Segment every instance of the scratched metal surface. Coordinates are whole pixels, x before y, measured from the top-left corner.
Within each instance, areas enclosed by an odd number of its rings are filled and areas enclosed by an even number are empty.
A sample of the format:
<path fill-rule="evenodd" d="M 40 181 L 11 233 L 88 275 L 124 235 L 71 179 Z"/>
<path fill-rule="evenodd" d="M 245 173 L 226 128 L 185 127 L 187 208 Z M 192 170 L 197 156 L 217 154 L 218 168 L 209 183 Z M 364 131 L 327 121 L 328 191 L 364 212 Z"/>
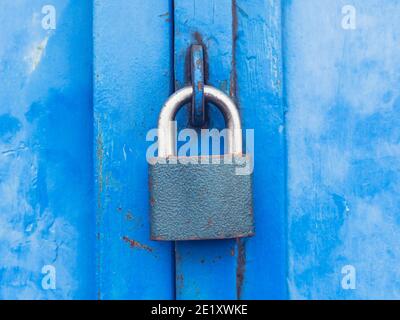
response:
<path fill-rule="evenodd" d="M 46 30 L 42 28 L 42 13 L 43 1 L 36 0 L 28 1 L 0 1 L 0 214 L 0 299 L 89 299 L 95 297 L 94 216 L 92 204 L 92 159 L 90 151 L 92 146 L 91 75 L 91 1 L 73 1 L 53 0 L 52 4 L 56 10 L 56 30 Z M 47 274 L 42 274 L 42 268 L 49 265 L 55 268 L 55 289 L 47 290 L 42 281 Z"/>
<path fill-rule="evenodd" d="M 400 298 L 400 197 L 400 164 L 399 160 L 400 122 L 400 31 L 399 27 L 400 5 L 398 1 L 359 0 L 351 1 L 356 11 L 356 30 L 342 29 L 342 8 L 349 1 L 285 1 L 284 15 L 285 19 L 284 37 L 286 95 L 288 106 L 288 147 L 289 279 L 290 297 L 296 299 L 387 299 Z M 344 290 L 342 268 L 347 265 L 353 266 L 356 273 L 355 289 Z"/>
<path fill-rule="evenodd" d="M 244 240 L 208 241 L 176 244 L 176 255 L 177 299 L 234 299 L 238 298 L 257 299 L 265 298 L 282 299 L 286 297 L 286 258 L 285 248 L 284 173 L 285 165 L 282 93 L 280 7 L 280 1 L 266 1 L 262 0 L 253 2 L 224 0 L 225 1 L 175 1 L 175 84 L 178 89 L 188 81 L 188 70 L 184 68 L 188 63 L 188 49 L 191 43 L 203 43 L 206 49 L 206 81 L 236 98 L 242 115 L 243 128 L 255 129 L 256 151 L 254 184 L 255 202 L 256 237 Z M 210 127 L 224 128 L 223 120 L 217 110 L 210 108 Z M 182 127 L 187 124 L 188 113 L 183 112 L 178 116 Z"/>
<path fill-rule="evenodd" d="M 146 149 L 151 144 L 145 141 L 148 130 L 156 127 L 159 109 L 172 91 L 172 46 L 171 6 L 168 1 L 126 1 L 122 0 L 114 1 L 99 0 L 94 2 L 94 115 L 95 183 L 98 237 L 97 248 L 98 297 L 102 299 L 170 299 L 174 297 L 174 284 L 171 242 L 163 243 L 150 241 Z"/>

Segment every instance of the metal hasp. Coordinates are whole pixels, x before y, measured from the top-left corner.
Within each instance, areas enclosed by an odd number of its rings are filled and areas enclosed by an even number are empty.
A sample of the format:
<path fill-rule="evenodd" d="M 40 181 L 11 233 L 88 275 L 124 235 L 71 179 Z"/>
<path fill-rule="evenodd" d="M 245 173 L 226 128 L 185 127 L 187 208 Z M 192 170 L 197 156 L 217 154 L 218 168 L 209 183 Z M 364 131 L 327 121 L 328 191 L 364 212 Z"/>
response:
<path fill-rule="evenodd" d="M 190 52 L 191 52 L 190 70 L 191 74 L 191 82 L 193 90 L 191 105 L 191 124 L 195 127 L 201 127 L 205 125 L 207 118 L 207 113 L 205 101 L 204 96 L 204 85 L 205 81 L 204 72 L 204 58 L 203 49 L 202 45 L 195 44 L 191 46 Z"/>
<path fill-rule="evenodd" d="M 175 116 L 179 109 L 192 98 L 193 89 L 190 85 L 174 93 L 164 105 L 159 116 L 158 127 L 158 157 L 150 160 L 149 167 L 150 207 L 151 225 L 151 236 L 153 240 L 175 241 L 237 238 L 250 236 L 254 234 L 252 175 L 251 159 L 247 156 L 242 154 L 242 142 L 241 123 L 239 113 L 235 104 L 228 96 L 221 91 L 213 87 L 205 85 L 204 90 L 205 100 L 215 104 L 223 114 L 227 125 L 226 149 L 228 153 L 223 155 L 187 157 L 177 157 L 175 149 L 176 143 L 176 135 L 174 122 Z"/>

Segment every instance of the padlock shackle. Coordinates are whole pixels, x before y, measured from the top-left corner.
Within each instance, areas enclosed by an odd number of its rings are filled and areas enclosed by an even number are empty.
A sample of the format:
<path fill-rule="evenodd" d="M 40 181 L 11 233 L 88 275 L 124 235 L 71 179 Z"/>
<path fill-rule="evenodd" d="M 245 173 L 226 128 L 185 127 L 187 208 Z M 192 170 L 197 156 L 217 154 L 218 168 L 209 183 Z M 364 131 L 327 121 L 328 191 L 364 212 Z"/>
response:
<path fill-rule="evenodd" d="M 174 122 L 176 114 L 183 105 L 191 101 L 193 90 L 192 86 L 187 86 L 173 93 L 162 107 L 158 121 L 158 157 L 176 156 L 176 135 Z M 234 154 L 238 155 L 242 154 L 242 137 L 240 116 L 237 107 L 230 97 L 220 90 L 212 86 L 204 85 L 204 94 L 205 100 L 216 105 L 222 113 L 224 117 L 228 131 L 227 142 L 226 140 L 228 154 Z"/>

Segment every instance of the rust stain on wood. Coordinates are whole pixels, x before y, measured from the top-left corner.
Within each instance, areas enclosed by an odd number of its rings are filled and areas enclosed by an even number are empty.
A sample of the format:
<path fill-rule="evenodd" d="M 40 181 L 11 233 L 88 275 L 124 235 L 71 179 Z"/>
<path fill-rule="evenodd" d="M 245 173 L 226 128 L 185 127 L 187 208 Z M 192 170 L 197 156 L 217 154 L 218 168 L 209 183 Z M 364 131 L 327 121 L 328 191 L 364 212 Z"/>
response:
<path fill-rule="evenodd" d="M 128 211 L 125 216 L 127 220 L 132 220 L 133 218 L 133 214 L 129 211 Z"/>
<path fill-rule="evenodd" d="M 246 262 L 246 258 L 245 245 L 243 240 L 242 239 L 238 239 L 236 240 L 238 253 L 237 256 L 237 260 L 236 279 L 237 299 L 241 299 L 242 290 L 244 279 Z"/>
<path fill-rule="evenodd" d="M 184 275 L 182 274 L 177 274 L 176 277 L 176 289 L 179 291 L 183 290 L 184 286 Z"/>
<path fill-rule="evenodd" d="M 132 248 L 137 248 L 145 250 L 149 252 L 153 252 L 153 248 L 150 247 L 135 240 L 131 239 L 126 236 L 123 236 L 123 241 L 127 242 L 130 246 Z"/>

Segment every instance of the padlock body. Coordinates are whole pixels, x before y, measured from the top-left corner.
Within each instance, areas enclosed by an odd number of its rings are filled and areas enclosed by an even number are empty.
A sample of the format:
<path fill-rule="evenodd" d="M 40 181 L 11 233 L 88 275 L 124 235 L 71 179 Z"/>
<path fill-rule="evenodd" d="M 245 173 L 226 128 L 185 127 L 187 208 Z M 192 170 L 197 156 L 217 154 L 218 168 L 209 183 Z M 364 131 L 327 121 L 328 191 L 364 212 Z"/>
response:
<path fill-rule="evenodd" d="M 183 158 L 171 157 L 167 159 L 154 158 L 149 165 L 150 210 L 151 222 L 151 239 L 156 240 L 175 241 L 237 238 L 252 236 L 254 231 L 252 179 L 252 170 L 251 161 L 248 156 L 227 156 L 187 157 Z"/>

